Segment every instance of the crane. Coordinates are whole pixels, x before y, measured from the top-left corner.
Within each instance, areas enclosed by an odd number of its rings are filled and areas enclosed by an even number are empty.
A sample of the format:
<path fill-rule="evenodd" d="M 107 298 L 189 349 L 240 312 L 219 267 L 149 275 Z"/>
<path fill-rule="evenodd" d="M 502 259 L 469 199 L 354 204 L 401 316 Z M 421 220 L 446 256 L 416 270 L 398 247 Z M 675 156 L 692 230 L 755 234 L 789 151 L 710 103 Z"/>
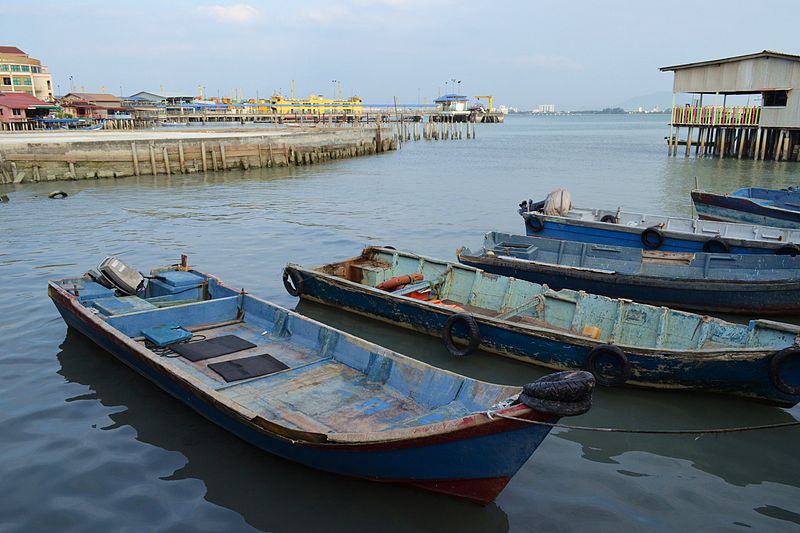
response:
<path fill-rule="evenodd" d="M 493 106 L 493 96 L 491 95 L 483 95 L 479 96 L 475 96 L 475 98 L 479 100 L 483 98 L 487 99 L 488 101 L 488 112 L 491 112 L 490 113 L 494 111 Z"/>

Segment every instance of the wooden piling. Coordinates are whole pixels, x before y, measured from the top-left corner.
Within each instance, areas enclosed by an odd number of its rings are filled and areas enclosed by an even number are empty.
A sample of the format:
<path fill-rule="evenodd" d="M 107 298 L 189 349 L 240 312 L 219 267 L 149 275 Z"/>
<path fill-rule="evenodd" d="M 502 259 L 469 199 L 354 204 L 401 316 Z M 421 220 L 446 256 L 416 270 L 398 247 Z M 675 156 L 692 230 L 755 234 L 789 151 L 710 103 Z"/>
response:
<path fill-rule="evenodd" d="M 151 142 L 149 145 L 149 151 L 151 167 L 151 173 L 154 177 L 157 173 L 156 168 L 156 162 L 154 148 L 154 144 Z"/>
<path fill-rule="evenodd" d="M 166 172 L 167 176 L 171 175 L 170 163 L 169 160 L 168 151 L 166 146 L 163 146 L 163 159 Z"/>
<path fill-rule="evenodd" d="M 206 155 L 207 156 L 206 150 L 206 146 L 204 141 L 201 141 L 200 146 L 201 144 L 201 156 L 202 166 L 203 172 L 207 172 L 208 170 Z"/>
<path fill-rule="evenodd" d="M 134 176 L 140 176 L 140 170 L 137 151 L 136 147 L 135 142 L 131 142 L 131 148 L 132 158 L 134 170 Z"/>
<path fill-rule="evenodd" d="M 179 158 L 180 168 L 181 173 L 186 173 L 186 169 L 184 153 L 184 148 L 181 140 L 179 140 L 178 143 Z"/>
<path fill-rule="evenodd" d="M 221 143 L 219 145 L 222 164 L 222 170 L 227 170 L 228 167 L 227 162 L 226 154 L 224 145 L 225 144 Z"/>
<path fill-rule="evenodd" d="M 212 145 L 211 152 L 213 168 L 214 171 L 218 171 L 218 162 L 216 152 Z"/>

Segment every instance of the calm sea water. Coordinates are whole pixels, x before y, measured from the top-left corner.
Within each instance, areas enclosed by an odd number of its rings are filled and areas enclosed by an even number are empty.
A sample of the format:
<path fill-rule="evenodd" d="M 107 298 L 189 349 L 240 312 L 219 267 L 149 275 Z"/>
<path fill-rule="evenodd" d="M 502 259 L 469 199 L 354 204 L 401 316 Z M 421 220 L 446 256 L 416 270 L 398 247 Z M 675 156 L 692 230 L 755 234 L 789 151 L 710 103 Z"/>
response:
<path fill-rule="evenodd" d="M 286 261 L 314 265 L 354 255 L 366 244 L 388 244 L 452 260 L 459 245 L 478 245 L 485 230 L 523 231 L 516 205 L 525 198 L 541 198 L 555 186 L 570 189 L 576 205 L 691 214 L 690 192 L 696 175 L 704 188 L 721 192 L 748 185 L 784 186 L 800 182 L 800 164 L 666 157 L 666 116 L 511 117 L 502 125 L 479 125 L 477 140 L 409 143 L 398 152 L 307 167 L 217 174 L 59 183 L 70 195 L 66 200 L 48 200 L 53 183 L 4 188 L 12 199 L 0 211 L 0 531 L 362 531 L 577 531 L 594 530 L 685 531 L 798 531 L 800 517 L 800 428 L 717 436 L 659 436 L 555 430 L 492 505 L 480 507 L 444 496 L 324 474 L 265 454 L 211 424 L 66 327 L 46 295 L 46 280 L 80 274 L 109 254 L 117 254 L 144 271 L 188 253 L 192 264 L 289 308 L 298 303 L 284 292 L 278 276 Z M 568 422 L 584 425 L 638 428 L 707 428 L 800 420 L 800 408 L 785 410 L 736 399 L 701 394 L 599 389 L 592 412 Z M 457 360 L 449 356 L 439 341 L 314 305 L 301 304 L 298 311 L 420 359 L 481 379 L 520 385 L 543 374 L 537 367 L 481 353 Z"/>

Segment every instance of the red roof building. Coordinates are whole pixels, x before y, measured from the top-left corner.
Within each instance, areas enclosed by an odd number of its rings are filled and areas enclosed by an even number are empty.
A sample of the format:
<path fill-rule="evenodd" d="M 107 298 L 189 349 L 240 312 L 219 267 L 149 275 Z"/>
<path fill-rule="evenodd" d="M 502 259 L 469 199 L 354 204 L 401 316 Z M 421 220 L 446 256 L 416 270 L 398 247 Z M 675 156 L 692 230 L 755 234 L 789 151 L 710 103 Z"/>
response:
<path fill-rule="evenodd" d="M 55 106 L 25 93 L 14 93 L 0 92 L 0 122 L 4 123 L 25 122 L 30 119 L 46 116 Z"/>

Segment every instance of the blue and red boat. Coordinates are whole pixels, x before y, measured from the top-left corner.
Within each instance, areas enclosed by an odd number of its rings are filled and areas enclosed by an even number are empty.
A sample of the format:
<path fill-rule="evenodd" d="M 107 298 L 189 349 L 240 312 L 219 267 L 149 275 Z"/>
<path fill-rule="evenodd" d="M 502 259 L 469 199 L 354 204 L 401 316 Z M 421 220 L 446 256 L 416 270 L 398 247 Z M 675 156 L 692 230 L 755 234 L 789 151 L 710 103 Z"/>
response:
<path fill-rule="evenodd" d="M 406 484 L 483 503 L 491 502 L 536 449 L 562 415 L 584 413 L 590 406 L 594 379 L 587 373 L 551 374 L 521 388 L 487 383 L 438 369 L 339 331 L 226 285 L 215 277 L 181 266 L 153 270 L 147 283 L 131 268 L 111 258 L 85 276 L 49 282 L 48 293 L 67 324 L 203 416 L 265 451 L 321 470 L 370 480 Z"/>
<path fill-rule="evenodd" d="M 779 254 L 800 255 L 800 229 L 793 229 L 708 220 L 700 220 L 683 217 L 647 214 L 619 208 L 615 210 L 572 208 L 563 214 L 548 214 L 543 211 L 544 202 L 527 201 L 521 202 L 519 212 L 525 221 L 526 234 L 532 236 L 591 243 L 675 252 L 695 252 L 749 254 Z"/>
<path fill-rule="evenodd" d="M 727 222 L 748 223 L 769 226 L 795 229 L 800 228 L 800 190 L 791 187 L 781 190 L 750 187 L 739 189 L 728 195 L 723 195 L 697 190 L 691 191 L 691 197 L 698 215 L 700 219 Z"/>

